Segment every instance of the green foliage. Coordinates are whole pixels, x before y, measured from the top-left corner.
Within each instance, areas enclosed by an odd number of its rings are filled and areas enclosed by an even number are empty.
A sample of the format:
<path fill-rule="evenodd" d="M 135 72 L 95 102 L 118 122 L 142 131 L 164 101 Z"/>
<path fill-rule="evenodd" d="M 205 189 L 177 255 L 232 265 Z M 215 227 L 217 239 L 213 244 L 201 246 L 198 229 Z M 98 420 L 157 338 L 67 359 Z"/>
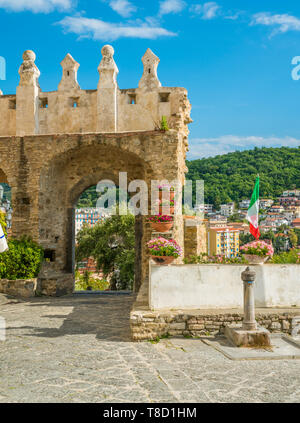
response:
<path fill-rule="evenodd" d="M 30 239 L 24 237 L 19 240 L 13 239 L 8 241 L 9 250 L 1 254 L 0 255 L 0 279 L 7 279 L 11 280 L 22 279 L 29 279 L 37 277 L 43 258 L 43 249 L 37 244 Z"/>
<path fill-rule="evenodd" d="M 91 187 L 84 191 L 80 197 L 77 203 L 77 208 L 92 208 L 96 207 L 98 198 L 102 195 L 100 193 L 96 191 L 96 186 L 91 186 Z M 117 202 L 119 201 L 120 193 L 121 190 L 117 187 L 116 188 L 116 198 Z M 127 199 L 129 202 L 130 198 L 130 197 L 128 193 L 127 194 Z"/>
<path fill-rule="evenodd" d="M 203 253 L 199 255 L 193 255 L 186 258 L 182 261 L 186 264 L 246 264 L 247 262 L 243 256 L 239 257 L 227 258 L 223 256 L 208 256 L 207 254 Z"/>
<path fill-rule="evenodd" d="M 270 261 L 269 259 L 269 263 L 278 264 L 299 264 L 300 262 L 300 249 L 292 249 L 288 252 L 284 252 L 273 256 L 273 257 Z"/>
<path fill-rule="evenodd" d="M 274 199 L 282 194 L 283 190 L 292 189 L 300 186 L 300 148 L 294 148 L 283 147 L 279 148 L 258 148 L 241 152 L 236 152 L 218 156 L 211 158 L 206 158 L 187 162 L 188 170 L 187 179 L 194 180 L 204 180 L 205 184 L 205 202 L 213 204 L 219 209 L 220 204 L 232 201 L 238 202 L 244 199 L 249 199 L 252 193 L 256 176 L 259 172 L 260 178 L 260 196 Z"/>
<path fill-rule="evenodd" d="M 168 123 L 167 120 L 166 116 L 162 116 L 160 124 L 160 129 L 163 131 L 169 131 Z"/>
<path fill-rule="evenodd" d="M 134 216 L 129 214 L 124 216 L 114 215 L 104 221 L 104 222 L 93 227 L 83 227 L 78 234 L 77 239 L 78 245 L 76 249 L 76 261 L 78 262 L 88 257 L 93 257 L 96 261 L 98 269 L 102 271 L 105 279 L 110 278 L 111 289 L 132 289 L 134 279 L 135 245 L 135 220 Z"/>
<path fill-rule="evenodd" d="M 3 198 L 4 200 L 8 200 L 11 201 L 11 189 L 9 185 L 5 183 L 0 183 L 4 189 Z"/>
<path fill-rule="evenodd" d="M 234 214 L 228 217 L 227 220 L 229 222 L 244 222 L 245 219 L 241 218 L 238 213 L 234 213 Z"/>
<path fill-rule="evenodd" d="M 288 233 L 290 243 L 292 247 L 293 248 L 297 247 L 298 243 L 298 238 L 294 230 L 291 229 Z"/>
<path fill-rule="evenodd" d="M 75 290 L 80 290 L 103 291 L 109 289 L 109 282 L 103 279 L 99 279 L 91 277 L 91 272 L 87 271 L 86 271 L 82 274 L 81 275 L 79 271 L 76 271 L 75 274 Z"/>

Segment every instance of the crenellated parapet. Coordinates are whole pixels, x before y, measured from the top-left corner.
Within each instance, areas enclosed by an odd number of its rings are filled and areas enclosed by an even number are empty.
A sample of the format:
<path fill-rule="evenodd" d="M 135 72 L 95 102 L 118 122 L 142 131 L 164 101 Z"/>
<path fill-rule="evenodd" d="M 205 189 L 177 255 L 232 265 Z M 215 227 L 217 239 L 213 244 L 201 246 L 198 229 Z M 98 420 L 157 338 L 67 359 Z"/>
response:
<path fill-rule="evenodd" d="M 142 59 L 144 70 L 137 88 L 129 89 L 120 89 L 117 84 L 118 68 L 114 59 L 114 48 L 106 44 L 102 49 L 102 59 L 98 68 L 99 76 L 98 88 L 94 90 L 85 90 L 80 88 L 77 79 L 77 73 L 80 66 L 69 53 L 61 63 L 63 73 L 57 91 L 43 92 L 39 85 L 40 72 L 35 63 L 36 59 L 33 51 L 26 51 L 23 55 L 23 62 L 19 68 L 20 82 L 15 95 L 4 95 L 0 91 L 0 136 L 53 134 L 72 133 L 98 133 L 138 131 L 146 131 L 160 129 L 161 116 L 166 116 L 170 128 L 180 132 L 183 142 L 187 148 L 188 125 L 191 121 L 190 114 L 191 108 L 186 89 L 177 87 L 162 87 L 157 74 L 157 70 L 160 59 L 148 48 Z"/>

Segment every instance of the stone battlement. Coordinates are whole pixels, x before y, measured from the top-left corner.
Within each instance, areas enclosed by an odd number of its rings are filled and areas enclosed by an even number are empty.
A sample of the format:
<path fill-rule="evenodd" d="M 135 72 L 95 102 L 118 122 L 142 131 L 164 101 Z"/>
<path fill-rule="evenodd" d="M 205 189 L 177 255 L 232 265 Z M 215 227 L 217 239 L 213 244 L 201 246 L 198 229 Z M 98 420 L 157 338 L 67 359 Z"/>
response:
<path fill-rule="evenodd" d="M 43 92 L 38 81 L 40 72 L 35 63 L 36 56 L 31 50 L 23 53 L 23 62 L 19 70 L 20 82 L 15 95 L 3 95 L 0 90 L 0 136 L 17 136 L 50 134 L 127 132 L 138 131 L 151 131 L 159 128 L 161 117 L 166 116 L 170 128 L 180 132 L 187 148 L 188 129 L 187 125 L 192 121 L 190 117 L 191 106 L 187 97 L 187 90 L 179 87 L 162 87 L 157 75 L 157 69 L 160 59 L 148 48 L 142 59 L 144 70 L 137 88 L 129 89 L 119 89 L 117 82 L 118 69 L 114 60 L 114 50 L 111 46 L 107 45 L 102 48 L 102 58 L 98 70 L 100 76 L 97 90 L 87 90 L 81 89 L 77 81 L 77 73 L 80 66 L 69 53 L 61 63 L 63 73 L 57 91 Z"/>

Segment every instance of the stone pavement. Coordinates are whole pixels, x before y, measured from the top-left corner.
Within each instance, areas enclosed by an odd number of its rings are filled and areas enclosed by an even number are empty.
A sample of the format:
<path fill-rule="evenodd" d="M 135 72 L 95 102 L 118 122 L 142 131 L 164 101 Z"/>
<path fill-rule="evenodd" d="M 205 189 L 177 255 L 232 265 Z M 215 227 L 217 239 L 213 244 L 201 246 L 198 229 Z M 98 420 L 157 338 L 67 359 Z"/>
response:
<path fill-rule="evenodd" d="M 26 301 L 20 301 L 0 295 L 0 315 L 6 319 L 7 326 L 6 341 L 0 343 L 0 402 L 186 402 L 300 402 L 300 360 L 256 361 L 231 361 L 222 354 L 198 339 L 171 338 L 162 340 L 156 344 L 148 342 L 136 343 L 130 342 L 129 314 L 134 298 L 130 295 L 90 295 L 55 298 L 36 298 Z"/>

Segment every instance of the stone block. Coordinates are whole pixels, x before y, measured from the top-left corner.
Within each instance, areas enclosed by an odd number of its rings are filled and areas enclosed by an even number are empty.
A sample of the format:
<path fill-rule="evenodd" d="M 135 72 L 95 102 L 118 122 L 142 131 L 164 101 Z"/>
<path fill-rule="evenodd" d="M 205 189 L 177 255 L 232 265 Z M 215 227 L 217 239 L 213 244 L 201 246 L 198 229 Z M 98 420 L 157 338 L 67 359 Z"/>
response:
<path fill-rule="evenodd" d="M 186 328 L 186 323 L 171 323 L 169 326 L 170 330 L 185 330 Z"/>
<path fill-rule="evenodd" d="M 237 347 L 252 347 L 261 346 L 270 347 L 271 345 L 270 335 L 269 331 L 264 328 L 259 328 L 255 330 L 251 331 L 245 330 L 241 327 L 225 326 L 225 335 L 230 342 Z"/>

